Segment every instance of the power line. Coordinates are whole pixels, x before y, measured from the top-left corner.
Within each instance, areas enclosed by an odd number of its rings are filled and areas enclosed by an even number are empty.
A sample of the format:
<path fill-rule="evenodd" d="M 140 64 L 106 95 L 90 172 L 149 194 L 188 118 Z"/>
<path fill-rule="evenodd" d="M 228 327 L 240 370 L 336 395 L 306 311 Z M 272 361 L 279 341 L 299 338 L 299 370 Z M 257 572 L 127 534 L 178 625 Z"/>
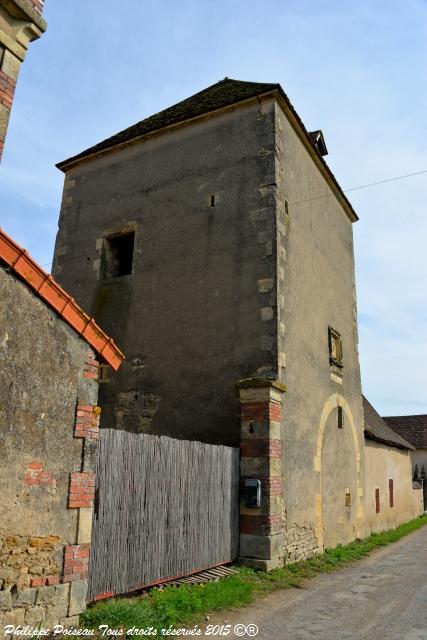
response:
<path fill-rule="evenodd" d="M 427 173 L 427 170 L 423 170 L 407 174 L 406 174 L 383 180 L 365 184 L 343 190 L 344 193 L 346 193 L 387 183 Z M 328 193 L 294 203 L 289 203 L 295 206 L 296 205 L 327 197 L 330 197 L 334 194 Z"/>
<path fill-rule="evenodd" d="M 423 174 L 427 174 L 427 170 L 423 170 L 414 172 L 374 182 L 342 190 L 346 193 L 383 184 L 388 183 Z M 328 193 L 297 202 L 290 202 L 288 206 L 294 206 L 324 198 L 330 197 L 334 195 L 333 193 Z M 149 242 L 182 233 L 186 233 L 186 229 L 181 231 L 179 231 L 145 239 L 141 239 L 140 242 Z M 82 255 L 72 256 L 73 259 L 88 257 L 86 254 Z M 42 267 L 48 266 L 53 264 L 53 261 L 39 265 Z"/>

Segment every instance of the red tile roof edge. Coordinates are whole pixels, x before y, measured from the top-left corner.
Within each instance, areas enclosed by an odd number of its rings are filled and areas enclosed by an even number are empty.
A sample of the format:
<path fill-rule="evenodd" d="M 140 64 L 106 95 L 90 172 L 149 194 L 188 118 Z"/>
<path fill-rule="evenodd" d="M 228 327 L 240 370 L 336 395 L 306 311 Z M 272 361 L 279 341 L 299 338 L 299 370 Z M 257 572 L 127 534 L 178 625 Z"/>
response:
<path fill-rule="evenodd" d="M 100 355 L 103 360 L 115 370 L 119 368 L 125 357 L 113 340 L 102 331 L 93 318 L 89 317 L 78 305 L 59 285 L 50 274 L 46 273 L 29 255 L 26 251 L 18 245 L 0 228 L 0 259 L 2 260 L 51 307 Z"/>

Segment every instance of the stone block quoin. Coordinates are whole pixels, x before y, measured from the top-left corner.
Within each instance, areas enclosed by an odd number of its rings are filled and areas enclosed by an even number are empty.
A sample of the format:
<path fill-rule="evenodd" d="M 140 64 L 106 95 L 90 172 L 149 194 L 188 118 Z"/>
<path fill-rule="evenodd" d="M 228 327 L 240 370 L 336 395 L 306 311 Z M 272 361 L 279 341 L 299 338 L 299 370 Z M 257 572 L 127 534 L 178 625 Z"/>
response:
<path fill-rule="evenodd" d="M 87 578 L 88 574 L 90 544 L 80 544 L 78 545 L 69 545 L 65 547 L 64 552 L 63 582 L 68 582 Z"/>
<path fill-rule="evenodd" d="M 95 495 L 95 473 L 75 472 L 70 473 L 70 481 L 68 501 L 68 508 L 93 507 Z"/>

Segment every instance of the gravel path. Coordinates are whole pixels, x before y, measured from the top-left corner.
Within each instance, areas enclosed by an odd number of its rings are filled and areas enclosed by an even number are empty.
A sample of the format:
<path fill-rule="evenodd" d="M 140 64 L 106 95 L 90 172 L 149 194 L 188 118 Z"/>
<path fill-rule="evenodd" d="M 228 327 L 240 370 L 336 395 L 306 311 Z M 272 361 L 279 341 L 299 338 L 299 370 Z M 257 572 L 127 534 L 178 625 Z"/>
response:
<path fill-rule="evenodd" d="M 323 574 L 304 583 L 304 588 L 278 592 L 258 601 L 247 608 L 216 616 L 210 623 L 223 625 L 224 619 L 234 627 L 237 623 L 258 625 L 259 633 L 255 636 L 259 640 L 427 640 L 427 525 L 421 529 L 395 543 L 371 553 L 369 557 L 330 574 Z M 233 633 L 227 638 L 237 638 Z"/>

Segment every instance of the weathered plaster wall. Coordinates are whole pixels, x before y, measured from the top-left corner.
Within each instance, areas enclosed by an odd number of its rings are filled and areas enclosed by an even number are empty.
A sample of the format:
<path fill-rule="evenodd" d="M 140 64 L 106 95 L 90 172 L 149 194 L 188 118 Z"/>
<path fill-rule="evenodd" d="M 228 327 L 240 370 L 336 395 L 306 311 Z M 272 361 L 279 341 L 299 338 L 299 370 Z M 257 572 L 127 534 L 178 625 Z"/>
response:
<path fill-rule="evenodd" d="M 74 437 L 77 404 L 96 405 L 98 381 L 84 377 L 84 366 L 88 353 L 88 345 L 24 284 L 4 268 L 0 267 L 0 434 L 2 461 L 0 472 L 0 624 L 35 624 L 43 621 L 49 624 L 65 619 L 69 621 L 84 608 L 85 580 L 69 581 L 66 575 L 70 573 L 64 564 L 64 548 L 78 543 L 89 544 L 92 509 L 69 508 L 70 472 L 93 471 L 96 445 L 81 437 Z"/>
<path fill-rule="evenodd" d="M 103 409 L 101 425 L 234 445 L 240 440 L 239 406 L 235 383 L 261 368 L 274 374 L 277 368 L 276 329 L 274 180 L 274 102 L 254 102 L 185 126 L 161 133 L 132 146 L 93 159 L 67 172 L 55 253 L 54 275 L 84 308 L 88 309 L 128 355 L 115 380 L 101 384 L 100 399 Z M 135 230 L 134 273 L 108 280 L 101 280 L 102 237 L 129 229 Z M 211 208 L 211 196 L 215 197 L 215 206 Z"/>
<path fill-rule="evenodd" d="M 360 534 L 363 520 L 363 458 L 361 454 L 363 442 L 361 391 L 357 338 L 355 284 L 352 226 L 343 207 L 336 199 L 309 152 L 278 104 L 276 110 L 276 161 L 278 249 L 278 355 L 281 379 L 288 388 L 284 401 L 282 430 L 286 520 L 293 552 L 297 549 L 298 557 L 310 555 L 323 545 L 329 546 L 348 541 Z M 328 341 L 328 324 L 341 333 L 344 357 L 343 377 L 341 384 L 331 377 Z M 337 405 L 343 406 L 344 418 L 343 430 L 337 427 Z M 345 505 L 346 491 L 350 491 L 350 507 Z"/>
<path fill-rule="evenodd" d="M 366 524 L 369 531 L 381 531 L 393 528 L 422 514 L 423 510 L 423 489 L 413 489 L 411 455 L 409 451 L 386 446 L 367 439 L 365 445 L 366 468 L 366 490 L 365 499 Z M 390 508 L 389 495 L 389 479 L 393 479 L 394 506 Z M 376 514 L 375 490 L 379 488 L 380 512 Z"/>

